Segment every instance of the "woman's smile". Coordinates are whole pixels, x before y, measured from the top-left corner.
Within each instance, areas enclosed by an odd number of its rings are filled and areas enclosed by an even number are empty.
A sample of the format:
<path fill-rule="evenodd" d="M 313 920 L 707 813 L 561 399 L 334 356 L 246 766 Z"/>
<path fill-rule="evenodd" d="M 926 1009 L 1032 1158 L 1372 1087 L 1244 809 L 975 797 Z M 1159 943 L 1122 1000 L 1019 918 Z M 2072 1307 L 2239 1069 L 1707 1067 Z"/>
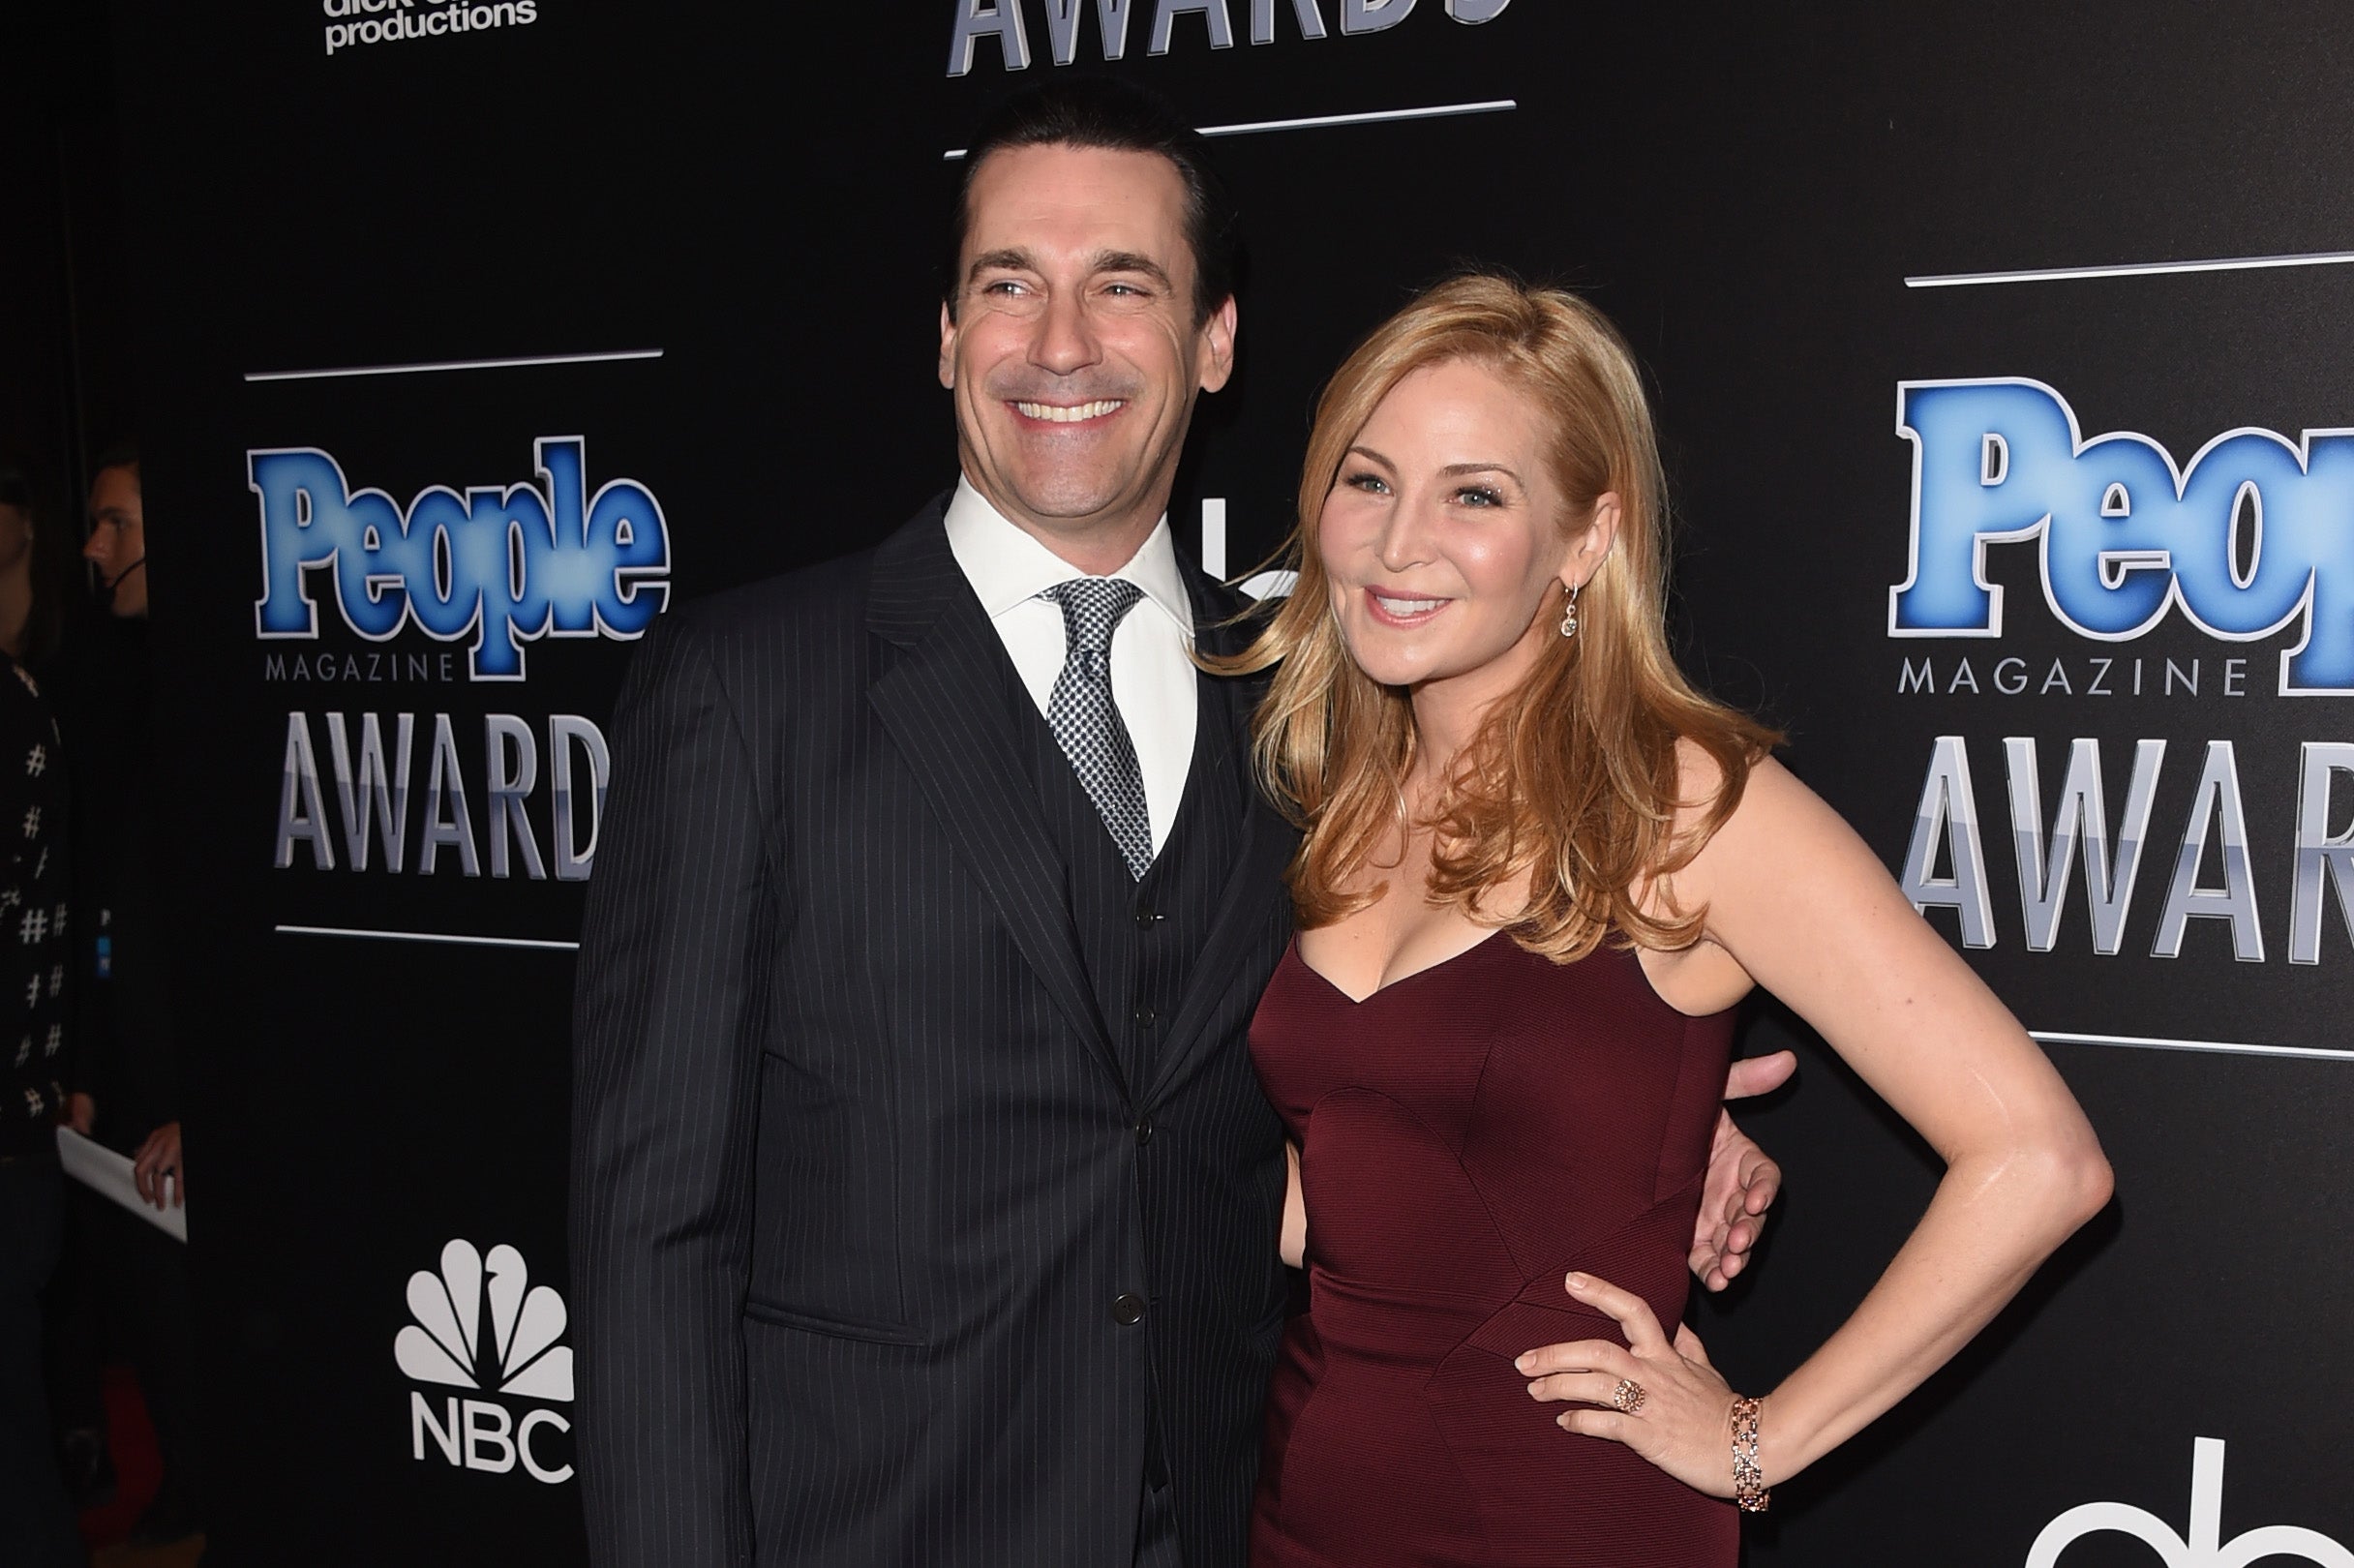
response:
<path fill-rule="evenodd" d="M 1398 628 L 1412 628 L 1427 624 L 1456 601 L 1450 598 L 1435 596 L 1409 596 L 1397 590 L 1367 587 L 1366 597 L 1370 613 L 1376 621 Z"/>

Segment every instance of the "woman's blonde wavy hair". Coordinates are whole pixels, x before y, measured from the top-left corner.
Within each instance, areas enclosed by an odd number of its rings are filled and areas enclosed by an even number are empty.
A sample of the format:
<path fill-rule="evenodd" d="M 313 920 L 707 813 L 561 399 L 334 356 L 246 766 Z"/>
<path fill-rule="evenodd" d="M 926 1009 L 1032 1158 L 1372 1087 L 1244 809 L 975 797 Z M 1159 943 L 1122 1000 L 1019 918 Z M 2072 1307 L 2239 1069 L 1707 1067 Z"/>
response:
<path fill-rule="evenodd" d="M 1276 670 L 1253 724 L 1254 760 L 1263 782 L 1305 834 L 1286 875 L 1301 928 L 1324 926 L 1378 901 L 1387 884 L 1343 893 L 1343 884 L 1405 818 L 1403 785 L 1417 742 L 1408 691 L 1375 683 L 1350 658 L 1333 612 L 1316 538 L 1321 513 L 1347 451 L 1381 401 L 1413 371 L 1461 360 L 1491 368 L 1550 415 L 1552 474 L 1571 508 L 1565 538 L 1585 528 L 1599 496 L 1615 491 L 1621 504 L 1616 546 L 1581 590 L 1576 637 L 1552 639 L 1517 701 L 1499 703 L 1463 754 L 1438 802 L 1428 898 L 1488 925 L 1507 925 L 1519 946 L 1565 964 L 1604 943 L 1674 950 L 1698 940 L 1705 909 L 1647 912 L 1636 902 L 1642 888 L 1685 866 L 1737 806 L 1750 769 L 1781 737 L 1695 690 L 1675 665 L 1666 638 L 1667 517 L 1654 429 L 1640 372 L 1621 337 L 1600 312 L 1571 293 L 1487 272 L 1457 276 L 1425 291 L 1365 340 L 1335 375 L 1318 404 L 1298 495 L 1298 524 L 1283 556 L 1300 580 L 1250 648 L 1218 667 L 1230 674 Z M 1692 831 L 1675 833 L 1679 778 L 1677 740 L 1694 742 L 1715 762 L 1722 783 Z M 1524 885 L 1527 903 L 1501 920 L 1484 911 L 1515 905 Z"/>

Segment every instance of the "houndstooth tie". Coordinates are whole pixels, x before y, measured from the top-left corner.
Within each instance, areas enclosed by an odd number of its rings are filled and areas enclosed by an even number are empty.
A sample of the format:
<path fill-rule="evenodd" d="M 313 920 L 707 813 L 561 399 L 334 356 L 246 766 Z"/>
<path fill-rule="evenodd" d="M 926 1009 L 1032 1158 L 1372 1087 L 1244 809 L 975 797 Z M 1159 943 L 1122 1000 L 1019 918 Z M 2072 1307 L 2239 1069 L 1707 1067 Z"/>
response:
<path fill-rule="evenodd" d="M 1041 596 L 1061 606 L 1067 637 L 1067 661 L 1053 688 L 1048 715 L 1050 727 L 1134 878 L 1141 879 L 1154 859 L 1149 812 L 1133 743 L 1113 698 L 1108 652 L 1115 629 L 1143 594 L 1136 585 L 1120 579 L 1077 578 L 1044 590 Z"/>

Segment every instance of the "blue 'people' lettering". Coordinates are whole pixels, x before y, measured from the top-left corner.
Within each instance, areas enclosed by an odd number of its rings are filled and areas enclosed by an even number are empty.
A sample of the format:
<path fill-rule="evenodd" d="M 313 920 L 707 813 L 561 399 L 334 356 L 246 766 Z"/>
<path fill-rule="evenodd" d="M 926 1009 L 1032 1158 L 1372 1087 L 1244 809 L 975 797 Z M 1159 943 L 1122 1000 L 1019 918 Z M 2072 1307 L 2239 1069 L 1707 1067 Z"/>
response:
<path fill-rule="evenodd" d="M 2354 694 L 2354 432 L 2309 432 L 2297 443 L 2266 430 L 2237 429 L 2207 443 L 2182 470 L 2158 441 L 2127 432 L 2081 440 L 2072 408 L 2052 388 L 2025 378 L 1902 383 L 1898 429 L 1916 447 L 1909 576 L 1891 591 L 1889 634 L 1902 637 L 2000 636 L 2003 626 L 2002 588 L 1985 580 L 1984 550 L 1989 544 L 2040 539 L 2041 582 L 2053 612 L 2078 634 L 2106 641 L 2132 640 L 2155 626 L 2174 604 L 2202 631 L 2219 639 L 2252 642 L 2305 618 L 2301 646 L 2283 654 L 2279 688 L 2284 694 Z"/>
<path fill-rule="evenodd" d="M 525 643 L 544 636 L 632 639 L 643 633 L 666 603 L 670 545 L 660 505 L 646 488 L 628 479 L 610 480 L 587 498 L 582 437 L 541 437 L 533 443 L 539 485 L 423 490 L 405 512 L 379 489 L 351 491 L 333 457 L 316 447 L 248 451 L 249 484 L 259 498 L 265 593 L 257 604 L 257 634 L 266 639 L 317 637 L 317 610 L 305 585 L 305 568 L 330 567 L 338 611 L 349 628 L 370 641 L 389 640 L 410 621 L 439 641 L 471 637 L 470 673 L 475 679 L 521 679 Z"/>

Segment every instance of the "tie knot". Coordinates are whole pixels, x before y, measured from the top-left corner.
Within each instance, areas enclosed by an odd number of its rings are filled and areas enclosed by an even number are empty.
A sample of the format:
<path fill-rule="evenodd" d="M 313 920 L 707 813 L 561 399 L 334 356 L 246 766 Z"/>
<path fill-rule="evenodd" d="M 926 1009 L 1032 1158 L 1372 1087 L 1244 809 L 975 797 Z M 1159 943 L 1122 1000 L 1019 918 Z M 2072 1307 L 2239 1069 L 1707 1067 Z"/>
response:
<path fill-rule="evenodd" d="M 1106 652 L 1118 624 L 1142 597 L 1142 590 L 1133 583 L 1120 579 L 1076 577 L 1047 589 L 1041 595 L 1058 603 L 1064 618 L 1069 651 L 1072 655 Z"/>

